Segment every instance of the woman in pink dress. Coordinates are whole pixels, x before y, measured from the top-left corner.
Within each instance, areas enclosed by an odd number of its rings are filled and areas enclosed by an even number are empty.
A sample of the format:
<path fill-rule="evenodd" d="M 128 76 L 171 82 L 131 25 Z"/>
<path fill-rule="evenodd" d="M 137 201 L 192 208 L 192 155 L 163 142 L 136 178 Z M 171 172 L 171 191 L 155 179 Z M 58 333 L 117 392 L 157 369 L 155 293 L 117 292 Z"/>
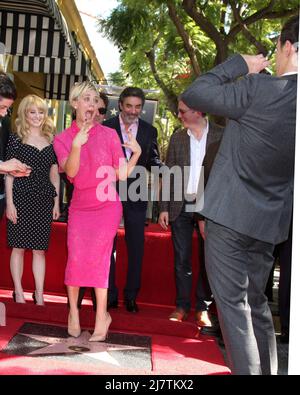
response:
<path fill-rule="evenodd" d="M 132 150 L 133 154 L 130 160 L 126 163 L 120 141 L 116 131 L 96 123 L 94 119 L 97 114 L 100 103 L 99 93 L 94 85 L 89 82 L 82 82 L 74 85 L 70 93 L 70 104 L 76 112 L 76 119 L 69 128 L 54 138 L 54 149 L 60 166 L 74 185 L 74 189 L 71 204 L 69 209 L 68 230 L 68 258 L 65 275 L 65 283 L 67 287 L 70 307 L 68 319 L 68 334 L 77 338 L 81 334 L 79 313 L 77 305 L 79 286 L 93 287 L 95 290 L 97 306 L 94 332 L 89 341 L 105 341 L 111 319 L 107 309 L 107 294 L 110 260 L 113 243 L 122 214 L 122 206 L 112 182 L 117 179 L 123 180 L 127 178 L 136 164 L 141 152 L 141 148 L 132 136 L 127 146 Z"/>

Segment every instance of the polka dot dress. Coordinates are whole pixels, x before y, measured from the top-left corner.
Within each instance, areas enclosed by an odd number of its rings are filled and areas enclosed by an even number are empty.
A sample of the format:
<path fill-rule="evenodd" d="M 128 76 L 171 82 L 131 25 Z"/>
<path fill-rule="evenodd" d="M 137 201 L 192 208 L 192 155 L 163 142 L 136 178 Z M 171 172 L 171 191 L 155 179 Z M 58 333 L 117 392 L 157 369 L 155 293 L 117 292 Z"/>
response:
<path fill-rule="evenodd" d="M 42 250 L 47 250 L 49 242 L 51 226 L 53 215 L 54 197 L 57 195 L 54 187 L 50 180 L 50 169 L 53 164 L 57 163 L 52 144 L 49 145 L 41 150 L 31 145 L 25 144 L 14 134 L 10 134 L 7 149 L 6 160 L 15 158 L 28 165 L 32 168 L 30 176 L 26 177 L 15 178 L 13 184 L 13 201 L 17 211 L 17 225 L 8 220 L 7 233 L 9 247 Z"/>

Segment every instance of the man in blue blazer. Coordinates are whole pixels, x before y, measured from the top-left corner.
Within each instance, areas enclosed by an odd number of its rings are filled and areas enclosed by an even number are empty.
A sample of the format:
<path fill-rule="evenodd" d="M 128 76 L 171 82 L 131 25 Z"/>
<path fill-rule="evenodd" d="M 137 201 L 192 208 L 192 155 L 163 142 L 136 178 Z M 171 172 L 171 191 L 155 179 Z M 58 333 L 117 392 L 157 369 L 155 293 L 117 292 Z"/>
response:
<path fill-rule="evenodd" d="M 128 132 L 132 133 L 141 147 L 142 151 L 141 155 L 137 163 L 137 167 L 144 169 L 142 176 L 145 180 L 147 179 L 146 170 L 151 171 L 151 167 L 156 166 L 161 167 L 157 142 L 157 129 L 150 124 L 139 118 L 145 102 L 145 97 L 143 92 L 140 88 L 132 87 L 126 87 L 120 95 L 119 102 L 120 114 L 103 122 L 103 124 L 116 130 L 123 145 L 128 140 Z M 138 312 L 138 307 L 136 303 L 136 299 L 141 285 L 141 274 L 144 246 L 144 229 L 146 217 L 147 203 L 147 199 L 138 199 L 137 201 L 127 194 L 123 197 L 121 191 L 123 189 L 121 183 L 119 183 L 119 191 L 122 201 L 125 232 L 125 239 L 127 247 L 128 257 L 128 265 L 126 285 L 124 291 L 124 298 L 127 310 L 130 312 Z M 115 261 L 112 255 L 110 273 L 108 299 L 108 307 L 118 307 L 118 291 L 115 282 Z M 127 180 L 126 192 L 130 191 L 130 186 L 139 178 L 139 174 L 133 175 Z M 129 160 L 131 155 L 131 151 L 123 147 L 125 157 Z"/>
<path fill-rule="evenodd" d="M 195 80 L 182 96 L 182 101 L 191 108 L 226 117 L 228 121 L 219 150 L 215 159 L 205 191 L 204 209 L 200 212 L 206 217 L 205 233 L 206 237 L 205 259 L 207 272 L 212 291 L 216 301 L 220 323 L 229 363 L 233 374 L 277 374 L 277 349 L 272 317 L 264 291 L 273 262 L 273 254 L 274 246 L 288 238 L 292 210 L 295 141 L 299 16 L 288 21 L 283 28 L 277 44 L 276 63 L 276 77 L 260 73 L 269 63 L 262 55 L 236 55 Z"/>

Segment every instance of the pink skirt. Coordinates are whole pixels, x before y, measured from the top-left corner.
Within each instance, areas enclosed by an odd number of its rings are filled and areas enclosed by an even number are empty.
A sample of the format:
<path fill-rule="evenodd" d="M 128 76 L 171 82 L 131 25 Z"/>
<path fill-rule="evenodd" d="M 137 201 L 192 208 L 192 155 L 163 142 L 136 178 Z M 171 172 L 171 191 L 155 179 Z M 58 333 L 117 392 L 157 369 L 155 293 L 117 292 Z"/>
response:
<path fill-rule="evenodd" d="M 65 284 L 71 286 L 82 287 L 108 288 L 108 284 L 110 265 L 110 261 L 114 239 L 116 235 L 122 214 L 122 205 L 117 194 L 115 201 L 110 201 L 100 202 L 94 199 L 95 192 L 90 191 L 79 191 L 75 188 L 69 212 L 68 229 L 68 259 L 65 274 Z"/>

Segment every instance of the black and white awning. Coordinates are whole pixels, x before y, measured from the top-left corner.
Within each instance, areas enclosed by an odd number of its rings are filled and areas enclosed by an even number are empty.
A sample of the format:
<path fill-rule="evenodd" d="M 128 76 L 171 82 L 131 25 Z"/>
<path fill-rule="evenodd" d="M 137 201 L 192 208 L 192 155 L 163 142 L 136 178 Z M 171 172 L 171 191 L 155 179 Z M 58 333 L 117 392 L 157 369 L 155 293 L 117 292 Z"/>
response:
<path fill-rule="evenodd" d="M 75 82 L 81 82 L 87 80 L 87 76 L 70 75 L 54 74 L 50 74 L 46 76 L 45 88 L 44 90 L 45 98 L 51 99 L 64 100 L 68 101 L 71 87 L 73 86 Z"/>
<path fill-rule="evenodd" d="M 46 98 L 62 100 L 68 100 L 70 89 L 75 82 L 79 82 L 88 79 L 93 81 L 90 65 L 80 47 L 75 41 L 74 37 L 70 33 L 66 23 L 56 4 L 55 0 L 38 0 L 4 1 L 0 0 L 0 42 L 4 42 L 6 54 L 13 55 L 13 71 L 18 72 L 36 72 L 45 74 L 45 89 L 44 94 Z"/>
<path fill-rule="evenodd" d="M 32 56 L 68 58 L 71 56 L 77 57 L 76 43 L 69 30 L 65 21 L 56 4 L 55 0 L 24 0 L 18 1 L 14 0 L 4 1 L 0 0 L 0 40 L 5 46 L 6 54 L 25 56 Z"/>
<path fill-rule="evenodd" d="M 90 76 L 90 67 L 84 56 L 83 52 L 77 47 L 77 60 L 73 57 L 67 59 L 61 58 L 42 57 L 24 56 L 14 56 L 13 61 L 13 71 L 32 72 L 51 74 L 74 75 L 81 75 Z"/>

